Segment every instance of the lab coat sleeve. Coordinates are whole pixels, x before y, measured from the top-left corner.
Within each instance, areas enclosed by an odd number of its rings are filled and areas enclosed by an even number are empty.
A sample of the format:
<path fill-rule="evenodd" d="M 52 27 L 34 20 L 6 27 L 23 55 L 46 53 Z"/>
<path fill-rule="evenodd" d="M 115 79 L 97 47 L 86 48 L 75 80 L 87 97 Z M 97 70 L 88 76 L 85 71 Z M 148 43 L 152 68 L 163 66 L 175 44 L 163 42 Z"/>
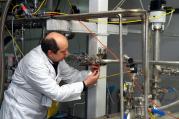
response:
<path fill-rule="evenodd" d="M 62 79 L 63 80 L 67 83 L 71 83 L 85 80 L 88 74 L 89 76 L 90 72 L 91 71 L 85 71 L 87 70 L 80 71 L 68 65 L 65 61 L 66 60 L 64 60 L 60 62 L 58 67 L 60 71 L 60 76 Z"/>
<path fill-rule="evenodd" d="M 59 101 L 70 101 L 76 99 L 80 99 L 80 96 L 83 89 L 83 84 L 82 82 L 78 82 L 64 85 L 63 86 L 59 86 L 56 82 L 52 77 L 50 73 L 50 71 L 46 66 L 41 64 L 42 63 L 35 63 L 37 64 L 29 65 L 31 64 L 26 64 L 24 65 L 25 75 L 24 75 L 27 82 L 30 85 L 35 89 L 51 99 Z"/>

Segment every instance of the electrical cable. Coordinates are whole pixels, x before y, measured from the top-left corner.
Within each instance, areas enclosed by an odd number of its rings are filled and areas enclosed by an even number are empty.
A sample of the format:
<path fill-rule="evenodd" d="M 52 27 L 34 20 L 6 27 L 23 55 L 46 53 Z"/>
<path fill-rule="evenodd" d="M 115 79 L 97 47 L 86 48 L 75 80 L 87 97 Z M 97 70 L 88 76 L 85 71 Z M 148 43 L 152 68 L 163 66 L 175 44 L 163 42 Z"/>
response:
<path fill-rule="evenodd" d="M 120 73 L 116 73 L 111 75 L 105 76 L 103 76 L 98 79 L 108 78 L 120 75 Z"/>
<path fill-rule="evenodd" d="M 170 15 L 168 22 L 165 28 L 166 30 L 168 28 L 171 22 L 173 15 L 173 11 Z"/>
<path fill-rule="evenodd" d="M 126 0 L 122 0 L 112 9 L 115 10 L 119 7 L 121 7 Z"/>
<path fill-rule="evenodd" d="M 81 21 L 79 21 L 80 23 L 86 30 L 88 32 L 93 36 L 96 41 L 100 43 L 102 47 L 111 53 L 111 54 L 114 58 L 119 60 L 120 58 L 111 50 L 113 49 L 111 49 L 102 43 L 98 38 L 95 33 L 94 33 Z"/>
<path fill-rule="evenodd" d="M 46 4 L 44 3 L 48 1 L 47 0 L 43 0 L 39 7 L 37 9 L 34 13 L 31 14 L 36 15 L 42 7 L 42 6 Z"/>
<path fill-rule="evenodd" d="M 18 59 L 16 51 L 15 43 L 13 39 L 12 41 L 14 42 L 12 42 L 14 51 L 14 54 L 17 62 L 19 62 Z M 12 23 L 11 28 L 12 26 L 11 35 L 12 35 L 11 38 L 12 38 L 14 30 L 14 25 L 13 27 L 14 23 L 14 16 L 12 19 Z M 6 25 L 5 27 L 7 28 Z"/>
<path fill-rule="evenodd" d="M 73 13 L 74 13 L 71 1 L 69 0 L 67 0 L 70 7 Z"/>
<path fill-rule="evenodd" d="M 11 13 L 12 12 L 13 14 L 14 9 L 20 6 L 21 5 L 17 5 L 13 6 Z"/>
<path fill-rule="evenodd" d="M 149 17 L 150 20 L 162 18 L 161 17 L 171 14 L 173 14 L 175 11 L 175 9 L 171 9 L 171 11 L 167 13 L 164 13 L 154 17 Z M 115 24 L 119 24 L 119 22 L 118 21 L 114 21 L 108 22 L 102 20 L 98 20 L 88 19 L 89 21 L 97 23 L 101 23 L 108 24 L 106 23 Z M 126 20 L 128 21 L 123 21 L 122 24 L 132 23 L 141 22 L 143 21 L 141 20 Z"/>
<path fill-rule="evenodd" d="M 123 0 L 119 6 L 120 8 L 124 3 L 124 2 L 128 1 L 127 0 Z"/>
<path fill-rule="evenodd" d="M 142 8 L 143 10 L 144 8 L 142 0 L 138 0 L 140 1 L 140 4 Z"/>
<path fill-rule="evenodd" d="M 107 86 L 107 91 L 109 95 L 109 97 L 112 103 L 115 104 L 114 99 L 112 97 L 111 93 L 110 93 L 108 85 Z"/>
<path fill-rule="evenodd" d="M 12 38 L 12 39 L 20 53 L 21 53 L 22 56 L 24 56 L 24 55 L 18 44 L 15 39 L 7 28 L 6 25 L 5 27 L 9 34 Z"/>
<path fill-rule="evenodd" d="M 68 15 L 68 14 L 60 12 L 45 12 L 43 13 L 48 14 L 61 15 Z"/>

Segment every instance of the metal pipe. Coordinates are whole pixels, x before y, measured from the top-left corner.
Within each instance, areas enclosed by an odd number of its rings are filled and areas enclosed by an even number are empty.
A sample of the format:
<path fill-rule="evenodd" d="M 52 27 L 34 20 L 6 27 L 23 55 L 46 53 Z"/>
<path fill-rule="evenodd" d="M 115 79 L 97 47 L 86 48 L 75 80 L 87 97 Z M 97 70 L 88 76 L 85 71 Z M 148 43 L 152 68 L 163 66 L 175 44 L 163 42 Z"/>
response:
<path fill-rule="evenodd" d="M 155 29 L 154 34 L 155 32 L 154 44 L 155 42 L 154 47 L 154 60 L 157 61 L 160 59 L 160 29 Z M 152 89 L 152 91 L 153 89 L 152 94 L 155 100 L 158 100 L 158 95 L 159 95 L 157 90 L 158 90 L 159 86 L 158 82 L 159 84 L 160 75 L 158 70 L 157 70 L 155 65 L 153 66 L 154 70 L 154 84 Z"/>
<path fill-rule="evenodd" d="M 154 53 L 154 60 L 157 61 L 160 59 L 160 30 L 156 29 L 158 30 L 155 30 L 155 40 L 154 38 L 155 42 Z"/>
<path fill-rule="evenodd" d="M 150 63 L 157 65 L 179 65 L 179 61 L 150 61 Z"/>
<path fill-rule="evenodd" d="M 123 15 L 119 14 L 119 22 L 120 20 L 119 29 L 119 34 L 120 32 L 119 36 L 120 38 L 119 37 L 120 45 L 120 118 L 123 119 L 124 117 L 124 104 L 123 89 L 123 77 L 124 79 L 123 72 L 124 72 L 123 69 L 123 46 L 122 31 L 122 16 Z"/>
<path fill-rule="evenodd" d="M 150 60 L 149 62 L 150 64 L 161 65 L 179 65 L 179 61 L 164 61 L 160 60 L 156 61 Z M 114 63 L 118 63 L 121 61 L 114 59 L 102 59 L 101 62 L 103 64 Z M 137 64 L 141 64 L 143 62 L 140 60 L 135 60 L 134 62 Z M 122 62 L 125 63 L 125 61 Z"/>
<path fill-rule="evenodd" d="M 53 19 L 70 20 L 80 20 L 84 19 L 97 18 L 114 17 L 115 17 L 119 14 L 122 14 L 124 18 L 125 17 L 136 17 L 137 20 L 138 18 L 138 17 L 146 13 L 146 11 L 142 9 L 123 9 L 119 10 L 111 11 L 103 12 L 105 11 L 90 13 L 85 13 L 77 14 L 61 15 L 57 15 L 53 17 Z M 24 23 L 24 20 L 27 24 L 27 22 L 31 22 L 35 21 L 34 22 L 38 20 L 42 22 L 43 21 L 48 20 L 46 19 L 51 19 L 51 17 L 47 16 L 43 16 L 39 17 L 32 17 L 27 19 L 27 18 L 16 19 L 15 22 L 16 23 L 20 23 L 18 24 Z M 125 21 L 124 19 L 123 21 Z"/>
<path fill-rule="evenodd" d="M 119 63 L 120 61 L 119 60 L 107 59 L 102 59 L 101 62 L 102 64 L 115 63 Z"/>
<path fill-rule="evenodd" d="M 143 33 L 144 31 L 143 36 L 143 62 L 144 76 L 145 80 L 144 85 L 145 86 L 144 95 L 145 102 L 144 105 L 144 111 L 145 119 L 148 119 L 149 118 L 148 113 L 148 105 L 149 99 L 148 101 L 149 86 L 149 81 L 150 77 L 149 73 L 150 75 L 149 70 L 150 72 L 149 67 L 149 47 L 148 32 L 148 14 L 146 13 L 143 18 L 144 18 Z"/>
<path fill-rule="evenodd" d="M 3 38 L 4 34 L 4 28 L 7 14 L 9 6 L 11 2 L 11 0 L 7 0 L 6 5 L 5 3 L 5 8 L 3 9 L 4 11 L 3 10 L 2 15 L 0 23 L 0 70 L 1 68 L 0 73 L 0 105 L 1 103 L 3 98 L 4 86 L 4 36 Z"/>

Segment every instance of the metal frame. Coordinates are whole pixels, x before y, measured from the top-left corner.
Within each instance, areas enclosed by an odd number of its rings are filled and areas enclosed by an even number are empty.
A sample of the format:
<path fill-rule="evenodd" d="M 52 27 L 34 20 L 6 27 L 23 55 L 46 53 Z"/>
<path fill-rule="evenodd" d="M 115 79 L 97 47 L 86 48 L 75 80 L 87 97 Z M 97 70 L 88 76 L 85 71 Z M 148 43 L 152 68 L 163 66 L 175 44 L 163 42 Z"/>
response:
<path fill-rule="evenodd" d="M 120 73 L 123 74 L 123 52 L 122 32 L 122 17 L 141 17 L 141 18 L 143 21 L 143 64 L 145 83 L 145 96 L 144 94 L 145 102 L 144 107 L 145 115 L 145 119 L 148 119 L 148 103 L 149 85 L 150 74 L 149 65 L 149 48 L 148 31 L 148 16 L 147 11 L 138 9 L 121 9 L 123 10 L 111 11 L 103 12 L 91 13 L 77 14 L 69 15 L 65 15 L 53 17 L 54 19 L 69 20 L 78 20 L 94 18 L 98 18 L 113 17 L 119 17 L 120 15 L 120 27 L 119 31 L 120 39 Z M 120 75 L 121 80 L 120 83 L 121 83 L 120 86 L 121 104 L 123 104 L 123 75 Z M 124 117 L 124 109 L 122 105 L 121 106 L 121 119 Z"/>
<path fill-rule="evenodd" d="M 148 36 L 148 15 L 146 11 L 145 10 L 133 9 L 126 10 L 122 9 L 123 10 L 113 11 L 104 12 L 90 13 L 78 14 L 70 15 L 66 15 L 54 17 L 54 19 L 72 20 L 79 20 L 93 18 L 97 18 L 114 17 L 118 17 L 119 14 L 120 18 L 120 21 L 122 21 L 122 17 L 140 17 L 142 18 L 144 22 L 143 27 L 143 66 L 144 70 L 145 86 L 145 97 L 144 95 L 145 101 L 144 107 L 145 113 L 145 118 L 148 119 L 148 103 L 149 85 L 149 78 L 150 80 L 149 73 L 149 48 L 148 43 L 149 45 Z M 120 34 L 119 32 L 120 38 L 120 73 L 123 74 L 123 53 L 122 48 L 123 50 L 122 39 L 122 22 L 120 22 Z M 121 83 L 120 86 L 121 104 L 123 104 L 123 75 L 120 75 L 121 80 L 120 83 Z M 124 117 L 124 109 L 122 105 L 121 106 L 121 119 Z"/>
<path fill-rule="evenodd" d="M 127 18 L 134 17 L 140 17 L 144 15 L 145 14 L 147 14 L 147 11 L 142 9 L 123 9 L 119 10 L 112 11 L 100 12 L 86 13 L 76 14 L 62 15 L 50 16 L 52 17 L 47 16 L 35 17 L 31 17 L 27 19 L 28 18 L 20 18 L 15 20 L 16 23 L 20 23 L 29 22 L 38 21 L 36 20 L 42 21 L 53 18 L 53 19 L 66 20 L 83 20 L 95 18 L 101 18 L 110 17 L 117 18 L 118 16 L 118 14 L 122 14 L 123 17 L 129 17 Z"/>
<path fill-rule="evenodd" d="M 120 15 L 120 30 L 119 28 L 120 34 L 119 32 L 120 38 L 120 73 L 121 73 L 120 77 L 121 79 L 120 83 L 121 100 L 121 104 L 123 104 L 123 65 L 123 53 L 122 48 L 123 50 L 122 39 L 122 17 L 128 18 L 133 17 L 140 17 L 143 21 L 143 66 L 144 70 L 145 86 L 145 110 L 145 118 L 148 119 L 148 115 L 147 111 L 148 107 L 148 102 L 149 84 L 149 58 L 148 35 L 148 16 L 147 11 L 140 9 L 120 9 L 122 10 L 112 11 L 103 12 L 89 13 L 78 14 L 66 15 L 54 16 L 53 19 L 66 20 L 80 20 L 94 18 L 100 18 L 113 17 L 111 18 L 117 17 L 117 19 Z M 52 18 L 50 17 L 36 17 L 36 18 L 20 19 L 14 20 L 15 25 L 16 24 L 20 24 L 26 22 L 26 23 L 29 22 L 31 23 L 35 21 L 47 21 L 45 20 Z M 123 118 L 124 112 L 123 106 L 121 106 L 121 119 Z"/>

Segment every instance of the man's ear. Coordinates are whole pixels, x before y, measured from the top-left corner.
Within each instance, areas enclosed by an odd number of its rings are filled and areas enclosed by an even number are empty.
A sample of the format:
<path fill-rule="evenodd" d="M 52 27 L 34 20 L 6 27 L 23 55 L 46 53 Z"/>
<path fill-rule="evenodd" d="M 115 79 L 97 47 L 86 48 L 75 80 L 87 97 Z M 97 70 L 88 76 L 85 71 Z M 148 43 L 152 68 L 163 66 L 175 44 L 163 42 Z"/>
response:
<path fill-rule="evenodd" d="M 50 58 L 52 56 L 53 52 L 50 50 L 48 50 L 47 54 Z"/>

